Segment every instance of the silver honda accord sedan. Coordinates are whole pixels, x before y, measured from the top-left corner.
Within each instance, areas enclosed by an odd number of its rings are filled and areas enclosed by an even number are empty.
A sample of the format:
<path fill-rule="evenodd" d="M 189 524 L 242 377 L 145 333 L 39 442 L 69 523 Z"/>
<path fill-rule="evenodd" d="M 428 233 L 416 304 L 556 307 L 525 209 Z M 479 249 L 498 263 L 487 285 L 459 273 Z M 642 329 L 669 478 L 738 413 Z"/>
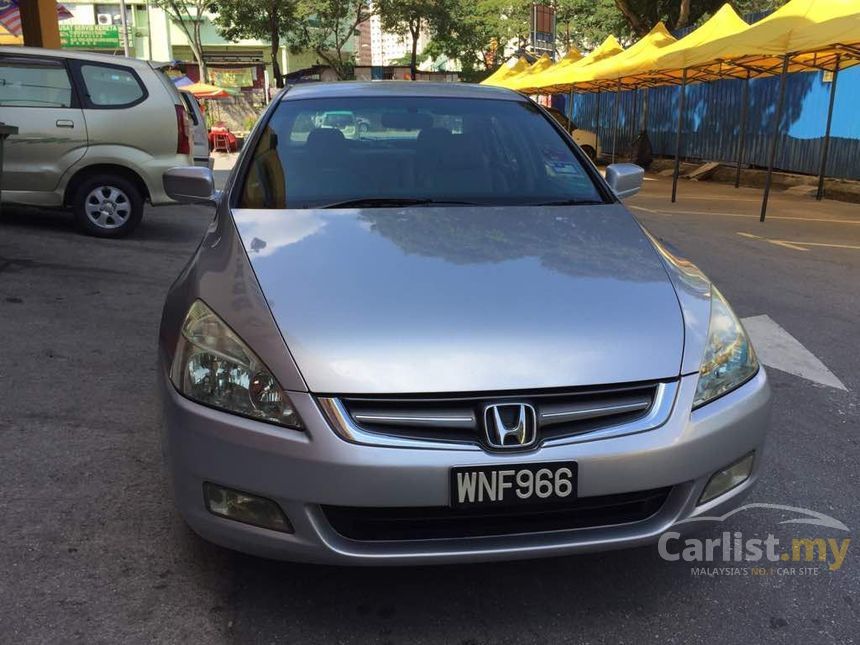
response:
<path fill-rule="evenodd" d="M 381 82 L 294 86 L 274 100 L 250 136 L 224 191 L 216 199 L 208 169 L 179 167 L 166 173 L 165 188 L 176 200 L 217 200 L 217 213 L 197 251 L 168 293 L 160 329 L 160 369 L 165 421 L 164 446 L 179 510 L 193 530 L 212 542 L 265 557 L 336 564 L 421 564 L 530 558 L 647 544 L 683 519 L 724 512 L 748 493 L 760 470 L 770 405 L 770 389 L 746 333 L 724 297 L 694 265 L 663 248 L 619 202 L 640 188 L 643 170 L 627 163 L 608 166 L 605 180 L 555 121 L 533 101 L 507 90 L 467 85 Z"/>

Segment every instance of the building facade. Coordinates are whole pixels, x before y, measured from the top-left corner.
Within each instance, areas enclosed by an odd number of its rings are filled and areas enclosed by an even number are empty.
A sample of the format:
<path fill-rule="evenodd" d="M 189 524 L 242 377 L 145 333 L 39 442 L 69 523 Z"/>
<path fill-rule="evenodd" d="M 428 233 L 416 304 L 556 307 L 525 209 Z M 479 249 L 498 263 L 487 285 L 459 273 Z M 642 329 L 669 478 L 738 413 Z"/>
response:
<path fill-rule="evenodd" d="M 369 34 L 371 57 L 370 66 L 388 66 L 403 62 L 411 55 L 412 39 L 408 31 L 404 33 L 395 33 L 383 29 L 380 16 L 373 14 L 369 20 Z M 421 29 L 416 49 L 420 56 L 429 41 L 426 29 Z"/>

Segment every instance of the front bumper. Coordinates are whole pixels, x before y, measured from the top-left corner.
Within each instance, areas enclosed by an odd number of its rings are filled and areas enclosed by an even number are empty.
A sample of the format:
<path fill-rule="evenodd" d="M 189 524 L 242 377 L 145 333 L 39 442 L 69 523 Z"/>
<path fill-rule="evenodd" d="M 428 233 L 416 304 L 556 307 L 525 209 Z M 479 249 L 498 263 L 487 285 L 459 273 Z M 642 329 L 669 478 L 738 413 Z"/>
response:
<path fill-rule="evenodd" d="M 333 433 L 311 394 L 290 394 L 308 429 L 306 434 L 203 407 L 180 396 L 162 373 L 161 385 L 165 415 L 164 448 L 172 475 L 177 505 L 188 524 L 205 539 L 230 548 L 277 559 L 337 564 L 422 564 L 515 559 L 559 555 L 649 544 L 680 520 L 726 510 L 737 505 L 758 477 L 770 408 L 770 391 L 763 368 L 754 378 L 736 390 L 690 414 L 697 376 L 682 377 L 672 415 L 661 427 L 636 434 L 562 446 L 544 447 L 526 454 L 490 454 L 482 451 L 379 447 L 351 444 Z M 321 509 L 322 505 L 366 507 L 445 507 L 449 501 L 449 471 L 452 466 L 575 460 L 579 465 L 578 497 L 612 495 L 672 486 L 667 500 L 656 514 L 634 523 L 538 533 L 469 538 L 370 542 L 346 539 L 332 528 Z M 216 517 L 205 509 L 202 488 L 206 481 L 273 499 L 283 509 L 296 531 L 290 535 Z M 711 474 L 751 451 L 757 452 L 752 476 L 740 486 L 702 506 L 695 505 Z"/>

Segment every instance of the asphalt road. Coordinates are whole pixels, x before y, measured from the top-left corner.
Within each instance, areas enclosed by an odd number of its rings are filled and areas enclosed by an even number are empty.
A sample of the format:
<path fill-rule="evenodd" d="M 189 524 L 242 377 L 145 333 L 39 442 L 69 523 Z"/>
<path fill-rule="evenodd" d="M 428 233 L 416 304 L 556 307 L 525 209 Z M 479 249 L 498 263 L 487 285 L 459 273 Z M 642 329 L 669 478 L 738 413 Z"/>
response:
<path fill-rule="evenodd" d="M 0 220 L 0 561 L 0 643 L 82 642 L 447 643 L 459 644 L 524 643 L 856 642 L 860 633 L 860 556 L 852 543 L 841 570 L 814 575 L 696 576 L 686 563 L 662 561 L 653 547 L 552 560 L 435 568 L 351 569 L 276 563 L 234 553 L 206 544 L 187 529 L 173 509 L 159 448 L 159 412 L 154 388 L 156 332 L 165 292 L 195 247 L 212 215 L 205 207 L 150 208 L 138 233 L 129 240 L 103 241 L 75 234 L 69 216 L 6 208 Z M 860 336 L 860 206 L 776 195 L 767 224 L 757 223 L 757 191 L 683 183 L 678 205 L 667 205 L 668 184 L 663 180 L 648 182 L 645 193 L 630 201 L 637 216 L 658 236 L 692 258 L 712 277 L 742 316 L 767 314 L 825 363 L 848 388 L 847 393 L 771 369 L 775 406 L 766 471 L 750 500 L 808 508 L 839 519 L 858 536 Z M 721 528 L 751 534 L 812 535 L 813 527 L 777 525 L 780 516 L 748 511 Z"/>

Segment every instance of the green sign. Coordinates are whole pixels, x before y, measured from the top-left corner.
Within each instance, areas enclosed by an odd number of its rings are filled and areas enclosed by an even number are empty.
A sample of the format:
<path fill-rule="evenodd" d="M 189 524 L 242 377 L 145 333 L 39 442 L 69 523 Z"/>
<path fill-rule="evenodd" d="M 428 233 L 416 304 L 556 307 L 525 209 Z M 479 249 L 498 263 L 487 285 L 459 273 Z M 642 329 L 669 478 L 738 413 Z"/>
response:
<path fill-rule="evenodd" d="M 120 49 L 120 36 L 119 27 L 114 25 L 64 25 L 59 26 L 60 32 L 61 46 L 65 48 L 98 49 Z"/>

